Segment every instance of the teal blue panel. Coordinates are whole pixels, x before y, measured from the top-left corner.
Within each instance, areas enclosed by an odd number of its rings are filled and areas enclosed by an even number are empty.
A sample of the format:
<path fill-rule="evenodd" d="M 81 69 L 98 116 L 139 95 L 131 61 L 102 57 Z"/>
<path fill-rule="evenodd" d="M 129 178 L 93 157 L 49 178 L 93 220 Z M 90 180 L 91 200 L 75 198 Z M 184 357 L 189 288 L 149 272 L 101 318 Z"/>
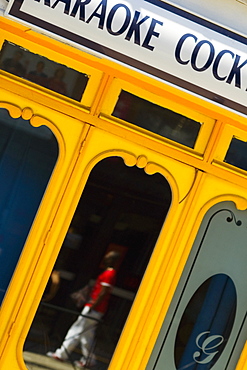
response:
<path fill-rule="evenodd" d="M 41 201 L 45 190 L 58 157 L 58 144 L 52 132 L 47 127 L 43 126 L 36 128 L 32 127 L 29 122 L 22 119 L 23 118 L 15 119 L 11 118 L 6 110 L 0 108 L 0 277 L 0 301 L 2 301 L 22 250 Z"/>

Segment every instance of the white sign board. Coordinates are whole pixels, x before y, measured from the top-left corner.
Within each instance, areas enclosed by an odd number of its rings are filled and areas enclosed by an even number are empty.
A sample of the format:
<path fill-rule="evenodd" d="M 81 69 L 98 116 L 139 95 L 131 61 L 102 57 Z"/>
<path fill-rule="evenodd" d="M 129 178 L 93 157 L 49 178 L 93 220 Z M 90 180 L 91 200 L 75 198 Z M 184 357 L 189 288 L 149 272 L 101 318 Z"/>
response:
<path fill-rule="evenodd" d="M 245 114 L 247 113 L 246 103 L 247 99 L 247 53 L 246 38 L 164 2 L 157 0 L 132 0 L 119 2 L 115 0 L 11 0 L 6 11 L 7 15 L 45 33 L 61 38 L 72 45 L 116 61 L 167 82 Z"/>

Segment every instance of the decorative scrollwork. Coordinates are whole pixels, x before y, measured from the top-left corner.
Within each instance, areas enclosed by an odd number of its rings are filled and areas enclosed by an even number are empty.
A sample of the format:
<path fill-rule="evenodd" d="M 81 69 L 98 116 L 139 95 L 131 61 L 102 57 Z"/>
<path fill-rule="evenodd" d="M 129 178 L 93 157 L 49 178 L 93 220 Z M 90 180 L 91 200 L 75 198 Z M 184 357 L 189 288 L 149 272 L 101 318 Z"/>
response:
<path fill-rule="evenodd" d="M 235 215 L 234 214 L 231 210 L 228 210 L 226 211 L 230 212 L 231 216 L 227 217 L 226 221 L 228 222 L 232 222 L 234 219 L 234 221 L 237 226 L 241 226 L 242 225 L 242 221 L 241 220 L 237 220 Z"/>
<path fill-rule="evenodd" d="M 7 102 L 2 102 L 1 100 L 0 104 L 0 108 L 3 108 L 8 110 L 9 114 L 12 118 L 19 118 L 22 114 L 22 109 L 19 107 L 13 104 L 11 104 Z"/>
<path fill-rule="evenodd" d="M 212 215 L 209 220 L 206 228 L 203 234 L 198 251 L 198 253 L 202 246 L 208 230 L 213 219 L 216 215 L 222 212 L 226 212 L 230 213 L 230 217 L 229 215 L 226 219 L 227 222 L 231 222 L 234 221 L 235 225 L 239 227 L 240 226 L 242 225 L 242 221 L 238 220 L 237 219 L 235 215 L 231 210 L 223 208 L 219 210 Z"/>
<path fill-rule="evenodd" d="M 137 164 L 136 162 L 137 167 L 141 168 L 145 168 L 147 164 L 147 158 L 144 156 L 142 155 L 138 157 L 137 160 Z"/>
<path fill-rule="evenodd" d="M 4 108 L 4 109 L 8 110 L 9 114 L 12 118 L 20 118 L 20 117 L 25 120 L 30 121 L 30 124 L 35 127 L 38 127 L 42 125 L 47 125 L 49 128 L 50 124 L 49 126 L 50 121 L 45 118 L 38 115 L 35 115 L 32 109 L 28 107 L 26 107 L 23 109 L 13 104 L 6 102 L 0 101 L 0 108 Z"/>
<path fill-rule="evenodd" d="M 32 118 L 33 114 L 33 112 L 31 108 L 24 108 L 22 112 L 22 118 L 25 120 L 30 120 Z"/>

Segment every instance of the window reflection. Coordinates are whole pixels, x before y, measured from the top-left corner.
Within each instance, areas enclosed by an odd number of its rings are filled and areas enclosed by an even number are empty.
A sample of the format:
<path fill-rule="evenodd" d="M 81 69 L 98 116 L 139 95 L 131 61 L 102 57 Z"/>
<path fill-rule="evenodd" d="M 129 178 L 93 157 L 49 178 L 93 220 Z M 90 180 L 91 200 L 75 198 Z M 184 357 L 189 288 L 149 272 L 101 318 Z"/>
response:
<path fill-rule="evenodd" d="M 0 109 L 0 180 L 0 272 L 1 276 L 0 283 L 0 302 L 2 301 L 28 234 L 39 205 L 57 159 L 58 153 L 58 147 L 57 142 L 52 132 L 47 127 L 43 126 L 36 128 L 32 127 L 29 123 L 21 118 L 17 119 L 11 118 L 5 109 Z"/>
<path fill-rule="evenodd" d="M 93 349 L 97 362 L 97 368 L 102 370 L 107 369 L 118 340 L 151 255 L 171 203 L 171 192 L 169 184 L 161 174 L 147 175 L 144 170 L 136 167 L 127 167 L 121 158 L 113 157 L 101 161 L 95 166 L 90 175 L 57 260 L 53 270 L 60 272 L 60 286 L 55 297 L 47 303 L 42 301 L 26 341 L 24 351 L 24 358 L 28 367 L 32 370 L 32 363 L 41 361 L 45 369 L 53 369 L 61 363 L 45 355 L 49 351 L 54 351 L 60 347 L 67 332 L 71 325 L 76 319 L 79 313 L 71 297 L 71 293 L 94 281 L 102 270 L 102 258 L 109 250 L 117 250 L 121 256 L 117 270 L 117 279 L 115 287 L 111 295 L 107 311 L 97 329 Z M 74 361 L 81 359 L 80 346 L 69 354 L 69 359 L 65 364 L 72 369 Z"/>
<path fill-rule="evenodd" d="M 208 370 L 212 368 L 221 355 L 227 343 L 231 333 L 236 314 L 237 302 L 236 289 L 231 278 L 225 274 L 216 274 L 208 279 L 197 289 L 187 306 L 180 322 L 176 337 L 174 352 L 176 368 L 178 370 L 186 369 L 191 370 L 200 369 L 202 365 Z M 211 347 L 215 350 L 209 351 L 197 351 L 204 345 L 207 349 Z"/>
<path fill-rule="evenodd" d="M 236 138 L 233 138 L 231 142 L 225 158 L 224 161 L 225 162 L 241 169 L 246 170 L 247 170 L 247 143 Z"/>
<path fill-rule="evenodd" d="M 20 47 L 5 40 L 0 55 L 0 69 L 27 80 L 53 91 L 77 101 L 80 101 L 88 81 L 88 76 L 65 66 L 54 62 L 40 55 L 32 53 L 26 49 Z"/>
<path fill-rule="evenodd" d="M 129 122 L 155 133 L 189 147 L 194 148 L 195 144 L 201 125 L 200 123 L 188 118 L 184 116 L 143 99 L 122 90 L 117 103 L 112 114 L 113 116 Z"/>

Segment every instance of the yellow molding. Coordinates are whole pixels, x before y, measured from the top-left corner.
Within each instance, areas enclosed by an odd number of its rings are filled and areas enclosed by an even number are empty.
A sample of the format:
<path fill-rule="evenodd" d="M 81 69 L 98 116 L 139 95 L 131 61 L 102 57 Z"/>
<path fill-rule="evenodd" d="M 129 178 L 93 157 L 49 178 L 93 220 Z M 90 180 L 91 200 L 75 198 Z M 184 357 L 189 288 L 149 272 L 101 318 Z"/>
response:
<path fill-rule="evenodd" d="M 3 32 L 0 37 L 9 39 L 14 42 L 15 40 L 19 41 L 21 46 L 26 47 L 31 46 L 39 51 L 44 50 L 50 54 L 56 53 L 57 57 L 62 60 L 70 60 L 78 66 L 82 63 L 86 64 L 109 75 L 122 79 L 130 83 L 134 86 L 138 86 L 155 94 L 174 100 L 183 105 L 189 105 L 192 109 L 208 116 L 214 116 L 215 119 L 227 122 L 235 120 L 236 125 L 242 124 L 246 128 L 246 121 L 245 117 L 226 109 L 222 106 L 218 105 L 186 92 L 176 87 L 155 79 L 150 76 L 145 75 L 120 64 L 106 59 L 97 57 L 51 38 L 33 31 L 26 27 L 6 18 L 0 17 L 0 27 Z"/>
<path fill-rule="evenodd" d="M 172 189 L 172 203 L 127 323 L 118 345 L 109 370 L 143 370 L 146 366 L 194 241 L 196 235 L 206 211 L 216 202 L 232 199 L 241 210 L 246 208 L 247 173 L 222 162 L 228 143 L 224 139 L 219 150 L 219 143 L 227 127 L 233 132 L 246 131 L 247 124 L 246 117 L 231 111 L 155 79 L 108 60 L 99 58 L 35 32 L 10 20 L 0 17 L 0 44 L 5 38 L 55 61 L 67 65 L 81 72 L 86 65 L 94 80 L 88 90 L 88 97 L 85 104 L 73 101 L 0 70 L 1 101 L 0 106 L 7 109 L 13 118 L 21 116 L 35 126 L 45 124 L 53 131 L 59 142 L 60 156 L 38 214 L 15 272 L 14 278 L 3 303 L 0 318 L 2 319 L 0 353 L 4 353 L 1 365 L 4 369 L 19 369 L 25 366 L 22 359 L 22 346 L 58 252 L 91 170 L 101 160 L 113 155 L 121 156 L 127 165 L 140 167 L 149 174 L 160 172 L 168 181 Z M 132 92 L 144 96 L 151 101 L 165 101 L 171 108 L 181 106 L 188 115 L 207 116 L 212 124 L 200 143 L 206 147 L 200 153 L 111 117 L 111 112 L 122 85 L 129 86 Z M 247 348 L 245 348 L 236 370 L 246 369 Z M 110 109 L 105 114 L 104 106 Z M 18 298 L 15 292 L 17 288 L 19 293 Z M 14 351 L 18 352 L 17 360 Z M 113 85 L 113 93 L 109 93 Z"/>

